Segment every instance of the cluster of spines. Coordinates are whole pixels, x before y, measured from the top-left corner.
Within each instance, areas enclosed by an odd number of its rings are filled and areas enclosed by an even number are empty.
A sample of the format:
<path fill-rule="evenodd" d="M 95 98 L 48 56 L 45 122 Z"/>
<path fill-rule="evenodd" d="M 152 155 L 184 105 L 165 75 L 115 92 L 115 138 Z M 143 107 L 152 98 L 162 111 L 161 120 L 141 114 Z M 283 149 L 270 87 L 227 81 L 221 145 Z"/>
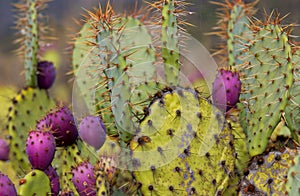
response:
<path fill-rule="evenodd" d="M 248 41 L 251 35 L 249 27 L 249 19 L 254 15 L 256 11 L 254 7 L 258 2 L 258 0 L 250 3 L 246 3 L 241 0 L 226 0 L 223 2 L 219 2 L 215 1 L 211 2 L 216 5 L 220 6 L 219 11 L 217 14 L 219 19 L 218 25 L 215 29 L 216 31 L 208 34 L 217 35 L 223 42 L 218 46 L 218 50 L 214 53 L 220 60 L 220 64 L 223 65 L 232 67 L 241 63 L 240 58 L 243 56 L 242 45 Z"/>

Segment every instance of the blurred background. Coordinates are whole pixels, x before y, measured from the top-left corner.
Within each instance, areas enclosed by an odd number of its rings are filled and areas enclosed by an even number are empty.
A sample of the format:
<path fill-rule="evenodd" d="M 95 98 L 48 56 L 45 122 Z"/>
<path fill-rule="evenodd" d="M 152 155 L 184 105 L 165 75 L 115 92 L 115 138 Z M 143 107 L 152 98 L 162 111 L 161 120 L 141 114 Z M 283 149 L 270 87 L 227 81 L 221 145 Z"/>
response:
<path fill-rule="evenodd" d="M 81 15 L 85 13 L 84 9 L 89 9 L 99 5 L 99 0 L 53 0 L 48 7 L 43 13 L 47 18 L 49 25 L 53 30 L 52 35 L 58 38 L 51 47 L 47 50 L 52 52 L 46 54 L 51 56 L 57 60 L 57 79 L 51 91 L 58 99 L 69 102 L 71 98 L 72 84 L 72 75 L 68 74 L 71 70 L 71 66 L 70 43 L 72 34 L 77 32 L 79 28 L 75 21 L 82 19 Z M 23 63 L 22 59 L 15 55 L 14 51 L 18 46 L 13 44 L 16 30 L 14 28 L 15 13 L 12 4 L 20 1 L 14 0 L 1 0 L 0 3 L 0 86 L 7 86 L 20 88 L 24 86 Z M 188 7 L 193 14 L 188 16 L 186 20 L 195 25 L 195 27 L 188 27 L 187 31 L 204 45 L 209 50 L 214 49 L 219 42 L 216 37 L 204 35 L 206 33 L 211 32 L 217 21 L 215 12 L 218 6 L 211 4 L 206 0 L 186 0 L 194 5 Z M 285 22 L 298 24 L 300 21 L 299 0 L 288 0 L 284 1 L 278 0 L 261 0 L 257 7 L 259 9 L 257 15 L 260 19 L 264 14 L 264 9 L 269 13 L 274 9 L 281 13 L 281 16 L 290 13 Z M 140 6 L 143 4 L 143 0 L 111 0 L 111 2 L 119 12 L 130 11 L 136 3 Z M 294 35 L 300 35 L 299 27 L 295 27 Z M 104 5 L 107 1 L 100 0 Z"/>

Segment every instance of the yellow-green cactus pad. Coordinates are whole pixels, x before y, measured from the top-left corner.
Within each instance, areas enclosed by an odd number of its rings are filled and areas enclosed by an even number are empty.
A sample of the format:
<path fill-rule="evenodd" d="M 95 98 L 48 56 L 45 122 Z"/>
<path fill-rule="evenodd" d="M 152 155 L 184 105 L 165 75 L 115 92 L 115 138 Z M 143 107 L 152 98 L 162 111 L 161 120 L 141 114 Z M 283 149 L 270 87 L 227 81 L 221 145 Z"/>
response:
<path fill-rule="evenodd" d="M 191 90 L 177 88 L 177 89 L 166 92 L 161 96 L 155 99 L 149 108 L 149 115 L 145 118 L 141 124 L 137 134 L 130 144 L 132 152 L 131 168 L 137 181 L 141 183 L 141 192 L 145 195 L 188 195 L 192 194 L 201 195 L 211 195 L 223 193 L 227 186 L 230 179 L 234 174 L 234 152 L 231 143 L 231 131 L 224 124 L 222 115 L 218 111 L 214 111 L 211 105 L 204 99 L 200 98 L 196 92 Z"/>
<path fill-rule="evenodd" d="M 23 174 L 30 169 L 30 165 L 27 157 L 25 151 L 25 145 L 27 137 L 28 132 L 36 128 L 36 122 L 42 118 L 46 113 L 48 111 L 55 106 L 54 101 L 49 97 L 48 93 L 44 90 L 35 89 L 28 87 L 30 88 L 22 89 L 12 100 L 12 107 L 9 108 L 8 121 L 8 130 L 10 137 L 10 149 L 11 147 L 10 155 L 10 159 L 14 168 L 15 168 L 18 174 Z"/>

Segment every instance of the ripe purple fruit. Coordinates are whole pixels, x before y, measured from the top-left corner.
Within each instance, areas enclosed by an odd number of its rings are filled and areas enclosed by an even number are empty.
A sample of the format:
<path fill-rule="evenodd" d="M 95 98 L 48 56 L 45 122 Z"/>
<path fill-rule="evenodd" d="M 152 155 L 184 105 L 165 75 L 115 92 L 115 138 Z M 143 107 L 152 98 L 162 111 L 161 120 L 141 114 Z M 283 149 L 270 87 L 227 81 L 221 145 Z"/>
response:
<path fill-rule="evenodd" d="M 46 61 L 40 61 L 42 62 L 38 62 L 37 67 L 37 77 L 38 87 L 42 89 L 49 89 L 53 84 L 55 80 L 56 74 L 55 68 L 53 64 L 53 63 Z"/>
<path fill-rule="evenodd" d="M 0 160 L 3 161 L 7 161 L 9 158 L 9 154 L 10 150 L 9 146 L 5 140 L 1 139 L 0 140 Z"/>
<path fill-rule="evenodd" d="M 98 116 L 85 116 L 81 121 L 79 127 L 79 135 L 82 139 L 84 141 L 88 144 L 92 146 L 97 150 L 104 144 L 106 137 L 106 127 Z"/>
<path fill-rule="evenodd" d="M 45 132 L 39 131 L 30 131 L 26 142 L 26 153 L 33 168 L 36 169 L 44 170 L 48 168 L 48 167 L 51 163 L 54 157 L 55 151 L 55 139 L 53 135 L 50 132 L 46 131 Z"/>
<path fill-rule="evenodd" d="M 17 192 L 14 185 L 10 179 L 5 175 L 0 172 L 0 196 L 17 196 Z"/>
<path fill-rule="evenodd" d="M 80 196 L 84 196 L 87 195 L 92 196 L 96 195 L 96 179 L 94 173 L 94 168 L 91 164 L 87 162 L 83 162 L 76 167 L 72 169 L 72 176 L 73 174 L 72 180 L 76 189 Z"/>
<path fill-rule="evenodd" d="M 57 147 L 58 146 L 67 146 L 73 144 L 76 140 L 78 136 L 78 133 L 74 118 L 71 112 L 67 107 L 63 106 L 64 107 L 57 108 L 48 114 L 42 119 L 38 122 L 36 127 L 38 130 L 42 130 L 46 128 L 51 131 L 51 132 L 55 138 Z"/>
<path fill-rule="evenodd" d="M 213 88 L 212 97 L 214 105 L 215 105 L 222 111 L 226 112 L 237 104 L 240 95 L 241 89 L 241 83 L 239 78 L 239 74 L 236 72 L 232 72 L 232 71 L 221 68 L 218 72 L 216 77 L 213 83 Z"/>
<path fill-rule="evenodd" d="M 58 194 L 60 190 L 59 176 L 58 175 L 55 169 L 50 165 L 44 172 L 45 172 L 45 173 L 49 178 L 51 186 L 51 193 L 54 195 L 58 195 Z"/>

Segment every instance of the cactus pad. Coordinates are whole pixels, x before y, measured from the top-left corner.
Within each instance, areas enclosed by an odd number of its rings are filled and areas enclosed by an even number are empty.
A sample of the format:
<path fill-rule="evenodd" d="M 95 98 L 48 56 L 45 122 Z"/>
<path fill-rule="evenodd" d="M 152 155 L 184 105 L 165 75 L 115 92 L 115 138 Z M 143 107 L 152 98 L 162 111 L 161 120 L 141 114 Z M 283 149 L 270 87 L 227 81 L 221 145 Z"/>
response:
<path fill-rule="evenodd" d="M 18 174 L 24 174 L 23 172 L 30 169 L 30 166 L 27 157 L 25 153 L 25 146 L 27 134 L 30 130 L 35 128 L 36 122 L 49 110 L 54 107 L 54 103 L 48 95 L 45 90 L 41 90 L 30 88 L 26 88 L 21 91 L 12 101 L 13 105 L 9 110 L 8 125 L 8 130 L 10 137 L 10 144 L 11 152 L 10 156 L 11 158 L 12 164 L 15 168 Z"/>
<path fill-rule="evenodd" d="M 285 109 L 285 118 L 287 122 L 288 127 L 289 127 L 293 134 L 297 134 L 298 136 L 299 137 L 300 133 L 300 58 L 300 54 L 299 50 L 293 54 L 294 74 L 294 81 L 292 86 L 290 95 L 289 100 Z M 299 138 L 296 138 L 293 139 L 299 140 Z"/>
<path fill-rule="evenodd" d="M 131 143 L 132 155 L 132 167 L 136 180 L 141 183 L 141 190 L 144 195 L 169 195 L 174 194 L 187 195 L 191 194 L 208 195 L 222 193 L 227 186 L 230 176 L 233 172 L 234 164 L 233 149 L 229 144 L 232 136 L 229 129 L 223 126 L 222 117 L 218 111 L 212 111 L 211 105 L 204 99 L 198 97 L 196 91 L 181 89 L 177 89 L 166 93 L 160 98 L 154 100 L 149 109 L 150 113 L 141 124 L 139 131 Z M 222 130 L 219 135 L 220 128 Z"/>
<path fill-rule="evenodd" d="M 297 156 L 295 156 L 295 157 L 290 168 L 288 170 L 288 179 L 286 185 L 287 193 L 288 191 L 289 195 L 299 195 L 300 191 L 300 156 L 299 151 Z"/>
<path fill-rule="evenodd" d="M 247 166 L 250 159 L 250 155 L 249 155 L 247 143 L 246 136 L 239 122 L 239 115 L 240 111 L 236 109 L 235 109 L 233 110 L 232 110 L 227 114 L 226 119 L 227 120 L 229 129 L 231 129 L 233 137 L 233 142 L 235 150 L 236 156 L 235 165 L 239 174 L 242 174 L 244 170 Z"/>
<path fill-rule="evenodd" d="M 22 196 L 33 195 L 46 195 L 51 194 L 51 190 L 50 181 L 48 177 L 43 171 L 38 170 L 34 170 L 29 173 L 22 179 L 20 181 L 20 185 L 18 193 Z"/>
<path fill-rule="evenodd" d="M 273 151 L 266 154 L 254 157 L 251 163 L 248 168 L 249 173 L 241 183 L 241 195 L 245 194 L 246 186 L 249 186 L 249 182 L 253 186 L 253 190 L 249 191 L 249 193 L 254 192 L 261 193 L 268 195 L 285 195 L 286 190 L 285 186 L 286 180 L 288 173 L 289 168 L 292 164 L 294 158 L 297 152 L 296 150 L 286 148 L 283 152 L 277 151 Z"/>
<path fill-rule="evenodd" d="M 270 18 L 265 24 L 259 21 L 257 25 L 252 26 L 253 33 L 255 37 L 247 46 L 246 53 L 248 54 L 245 58 L 246 63 L 238 68 L 244 77 L 242 79 L 244 91 L 241 95 L 241 101 L 243 104 L 243 111 L 246 117 L 240 120 L 245 121 L 248 127 L 244 127 L 247 133 L 250 155 L 253 156 L 263 153 L 267 146 L 268 140 L 279 121 L 286 105 L 289 95 L 289 91 L 293 81 L 291 48 L 288 35 L 282 28 L 279 23 L 280 19 L 276 18 L 273 22 Z"/>

